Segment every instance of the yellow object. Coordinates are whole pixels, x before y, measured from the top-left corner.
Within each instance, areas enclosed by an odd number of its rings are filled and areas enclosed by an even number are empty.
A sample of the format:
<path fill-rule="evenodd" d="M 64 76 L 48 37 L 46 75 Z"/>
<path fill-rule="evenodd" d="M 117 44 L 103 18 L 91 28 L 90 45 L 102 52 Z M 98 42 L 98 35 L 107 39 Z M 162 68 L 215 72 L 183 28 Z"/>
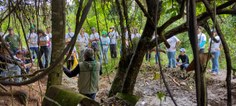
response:
<path fill-rule="evenodd" d="M 74 60 L 72 68 L 72 70 L 75 69 L 78 64 L 78 59 L 77 61 L 76 55 L 77 54 L 73 53 Z"/>

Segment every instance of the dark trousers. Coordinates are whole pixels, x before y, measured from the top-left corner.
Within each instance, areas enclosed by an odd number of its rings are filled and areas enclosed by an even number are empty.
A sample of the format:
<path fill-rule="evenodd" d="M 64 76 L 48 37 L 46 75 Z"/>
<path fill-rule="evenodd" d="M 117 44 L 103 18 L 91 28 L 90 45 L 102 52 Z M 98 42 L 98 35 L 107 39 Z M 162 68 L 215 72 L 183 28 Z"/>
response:
<path fill-rule="evenodd" d="M 95 100 L 96 94 L 97 93 L 93 93 L 91 94 L 82 94 L 84 95 L 94 100 Z"/>
<path fill-rule="evenodd" d="M 73 67 L 74 60 L 68 60 L 67 63 L 67 68 L 70 69 L 71 69 L 72 65 Z"/>
<path fill-rule="evenodd" d="M 48 66 L 48 60 L 49 50 L 48 46 L 40 46 L 39 56 L 40 62 L 39 60 L 39 65 L 40 69 L 45 68 L 49 67 Z M 45 57 L 45 64 L 44 66 L 41 60 L 43 53 Z"/>
<path fill-rule="evenodd" d="M 32 59 L 33 59 L 37 58 L 35 57 L 38 56 L 38 47 L 30 47 L 30 48 Z"/>
<path fill-rule="evenodd" d="M 110 44 L 110 50 L 111 58 L 117 58 L 117 55 L 116 44 Z"/>

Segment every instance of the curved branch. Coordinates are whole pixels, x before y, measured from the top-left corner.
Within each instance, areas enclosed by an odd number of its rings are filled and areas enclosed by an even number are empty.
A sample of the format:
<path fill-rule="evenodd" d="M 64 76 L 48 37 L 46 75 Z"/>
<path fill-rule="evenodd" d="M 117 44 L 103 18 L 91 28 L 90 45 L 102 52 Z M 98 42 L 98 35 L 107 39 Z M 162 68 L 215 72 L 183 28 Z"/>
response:
<path fill-rule="evenodd" d="M 183 17 L 184 13 L 185 5 L 184 6 L 185 1 L 182 1 L 180 8 L 180 10 L 178 14 L 178 15 L 172 17 L 161 26 L 156 29 L 161 32 L 174 22 L 178 20 L 182 17 Z"/>

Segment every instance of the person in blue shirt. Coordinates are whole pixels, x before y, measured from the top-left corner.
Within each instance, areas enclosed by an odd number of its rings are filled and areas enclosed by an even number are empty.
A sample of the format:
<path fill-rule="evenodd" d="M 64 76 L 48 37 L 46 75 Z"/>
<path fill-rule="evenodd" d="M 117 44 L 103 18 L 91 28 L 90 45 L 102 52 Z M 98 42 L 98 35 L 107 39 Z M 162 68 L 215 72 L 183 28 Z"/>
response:
<path fill-rule="evenodd" d="M 102 44 L 102 50 L 103 48 L 102 52 L 104 57 L 105 63 L 106 65 L 108 62 L 108 49 L 110 42 L 110 40 L 108 36 L 106 31 L 102 31 L 102 36 L 101 40 Z"/>
<path fill-rule="evenodd" d="M 198 42 L 199 50 L 200 53 L 204 53 L 205 46 L 206 44 L 206 39 L 207 41 L 206 36 L 203 32 L 202 34 L 202 29 L 199 25 L 198 30 L 198 36 L 197 34 L 198 38 Z"/>

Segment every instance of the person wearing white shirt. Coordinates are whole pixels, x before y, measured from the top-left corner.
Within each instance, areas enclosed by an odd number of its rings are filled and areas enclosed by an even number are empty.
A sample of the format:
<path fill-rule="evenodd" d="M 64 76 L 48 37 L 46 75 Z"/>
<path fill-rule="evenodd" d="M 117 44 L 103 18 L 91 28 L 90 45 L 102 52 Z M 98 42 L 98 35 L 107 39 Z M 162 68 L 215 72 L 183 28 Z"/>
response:
<path fill-rule="evenodd" d="M 110 53 L 111 51 L 110 55 L 111 53 L 111 58 L 117 58 L 117 40 L 119 36 L 118 32 L 114 30 L 116 29 L 114 27 L 110 27 L 109 38 L 110 36 Z"/>
<path fill-rule="evenodd" d="M 40 58 L 44 55 L 45 60 L 45 64 L 43 65 L 44 64 L 40 61 L 39 64 L 40 69 L 47 68 L 49 64 L 48 60 L 49 62 L 49 45 L 48 47 L 49 37 L 42 31 L 44 30 L 38 30 L 37 35 L 38 33 L 39 40 L 39 44 L 40 48 L 39 53 L 39 59 L 42 59 Z"/>
<path fill-rule="evenodd" d="M 197 34 L 198 38 L 198 42 L 199 50 L 200 53 L 204 53 L 205 46 L 206 44 L 206 39 L 207 41 L 206 36 L 203 32 L 202 34 L 202 28 L 200 27 L 198 27 L 198 36 Z"/>
<path fill-rule="evenodd" d="M 68 32 L 65 36 L 66 44 L 68 44 L 74 36 L 74 34 L 69 26 L 68 31 Z"/>
<path fill-rule="evenodd" d="M 74 63 L 74 60 L 78 58 L 77 57 L 76 49 L 74 46 L 73 51 L 70 56 L 71 57 L 67 60 L 66 64 L 67 62 L 67 68 L 70 69 L 71 69 Z M 65 35 L 66 45 L 70 43 L 71 39 L 74 37 L 74 33 L 73 33 L 71 28 L 69 26 L 68 31 L 69 32 Z"/>
<path fill-rule="evenodd" d="M 93 27 L 91 28 L 92 34 L 90 36 L 91 47 L 94 51 L 95 55 L 95 60 L 96 58 L 97 57 L 100 61 L 101 64 L 102 60 L 100 54 L 102 55 L 102 53 L 100 53 L 99 43 L 100 39 L 99 35 L 96 31 L 95 27 Z"/>
<path fill-rule="evenodd" d="M 89 42 L 89 35 L 85 32 L 84 28 L 81 28 L 80 32 L 78 36 L 78 39 L 77 40 L 80 52 L 79 53 L 79 60 L 80 62 L 84 61 L 84 55 L 83 57 L 84 53 L 84 52 L 88 46 Z"/>
<path fill-rule="evenodd" d="M 51 60 L 52 46 L 52 38 L 51 27 L 47 27 L 46 29 L 46 33 L 45 34 L 49 37 L 48 46 L 49 51 L 48 56 L 48 61 L 50 65 Z M 45 59 L 43 59 L 43 63 L 45 64 Z"/>
<path fill-rule="evenodd" d="M 175 56 L 176 52 L 176 47 L 180 44 L 180 40 L 175 36 L 170 37 L 172 38 L 167 39 L 167 43 L 168 42 L 170 46 L 167 50 L 168 62 L 169 60 L 168 64 L 168 68 L 176 68 L 176 60 Z"/>
<path fill-rule="evenodd" d="M 133 32 L 131 35 L 131 39 L 133 40 L 135 38 L 140 38 L 142 36 L 138 33 L 138 29 L 136 27 L 135 29 L 134 27 Z"/>
<path fill-rule="evenodd" d="M 105 63 L 106 65 L 108 62 L 108 55 L 107 57 L 108 53 L 108 49 L 110 42 L 110 40 L 108 36 L 107 37 L 107 32 L 105 31 L 103 31 L 102 34 L 101 42 L 103 47 L 101 48 L 103 48 L 102 52 L 104 57 Z"/>
<path fill-rule="evenodd" d="M 219 72 L 219 63 L 220 49 L 221 41 L 219 36 L 218 36 L 216 31 L 214 30 L 211 32 L 213 33 L 213 37 L 214 37 L 216 41 L 215 41 L 211 39 L 208 41 L 212 44 L 209 45 L 211 45 L 209 49 L 210 49 L 212 56 L 213 54 L 212 63 L 212 68 L 211 72 L 215 75 L 217 75 Z"/>
<path fill-rule="evenodd" d="M 34 28 L 30 28 L 30 33 L 26 36 L 29 46 L 30 51 L 31 53 L 32 59 L 35 59 L 37 57 L 38 53 L 38 36 L 35 32 L 35 29 Z"/>

